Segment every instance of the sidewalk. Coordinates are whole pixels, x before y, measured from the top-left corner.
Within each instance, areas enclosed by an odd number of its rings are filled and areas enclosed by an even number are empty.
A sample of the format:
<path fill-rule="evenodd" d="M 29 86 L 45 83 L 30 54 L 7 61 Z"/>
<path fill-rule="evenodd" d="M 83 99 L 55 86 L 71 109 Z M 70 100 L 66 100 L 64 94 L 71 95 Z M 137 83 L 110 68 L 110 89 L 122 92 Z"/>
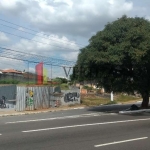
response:
<path fill-rule="evenodd" d="M 42 109 L 29 111 L 23 111 L 19 112 L 14 110 L 15 109 L 1 109 L 0 107 L 0 117 L 9 116 L 25 115 L 33 114 L 44 113 L 49 112 L 62 111 L 67 110 L 78 109 L 82 109 L 86 108 L 83 106 L 78 106 L 70 107 L 64 106 L 66 107 L 59 107 L 46 109 Z"/>
<path fill-rule="evenodd" d="M 79 105 L 77 106 L 67 106 L 55 107 L 47 109 L 41 109 L 29 111 L 24 111 L 18 112 L 13 109 L 1 109 L 0 107 L 0 117 L 9 116 L 24 115 L 34 114 L 43 113 L 50 112 L 61 111 L 68 110 L 79 109 L 90 108 L 88 107 L 83 105 Z M 150 109 L 139 109 L 141 110 L 127 111 L 118 111 L 119 114 L 132 114 L 139 113 L 143 113 L 145 112 L 150 113 Z M 104 107 L 102 106 L 106 107 L 110 106 L 112 107 L 120 104 L 117 104 L 113 105 L 103 105 L 99 107 Z M 121 104 L 119 105 L 123 105 L 125 104 Z M 128 104 L 130 104 L 129 102 Z"/>

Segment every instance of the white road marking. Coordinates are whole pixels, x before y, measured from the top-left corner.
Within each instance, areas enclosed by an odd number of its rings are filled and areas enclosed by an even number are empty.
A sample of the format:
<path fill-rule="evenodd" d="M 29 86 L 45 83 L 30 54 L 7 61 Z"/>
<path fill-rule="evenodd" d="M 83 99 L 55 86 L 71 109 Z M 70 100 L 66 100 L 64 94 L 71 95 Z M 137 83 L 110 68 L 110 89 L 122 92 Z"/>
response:
<path fill-rule="evenodd" d="M 123 143 L 135 141 L 147 139 L 149 137 L 144 137 L 140 138 L 132 139 L 121 141 L 109 143 L 97 145 L 93 146 L 95 147 L 99 147 L 111 145 Z"/>
<path fill-rule="evenodd" d="M 1 133 L 0 135 L 2 135 Z"/>
<path fill-rule="evenodd" d="M 89 114 L 83 114 L 79 115 L 67 116 L 61 117 L 49 118 L 41 119 L 27 120 L 19 121 L 11 122 L 7 122 L 4 124 L 8 124 L 23 123 L 31 122 L 46 121 L 52 120 L 63 119 L 69 119 L 73 118 L 88 117 L 95 116 L 110 115 L 117 115 L 112 113 L 111 114 L 107 114 L 97 113 L 91 113 Z"/>
<path fill-rule="evenodd" d="M 77 109 L 85 109 L 85 107 L 81 107 L 77 108 L 73 108 L 76 110 Z"/>
<path fill-rule="evenodd" d="M 77 125 L 67 126 L 57 127 L 49 128 L 39 129 L 33 130 L 21 131 L 24 132 L 36 132 L 40 131 L 53 130 L 61 129 L 72 128 L 80 127 L 93 126 L 99 125 L 114 124 L 121 123 L 132 122 L 145 121 L 149 121 L 150 119 L 150 118 L 145 118 L 147 119 L 142 119 L 128 120 L 119 121 L 107 122 L 99 123 L 85 124 Z"/>

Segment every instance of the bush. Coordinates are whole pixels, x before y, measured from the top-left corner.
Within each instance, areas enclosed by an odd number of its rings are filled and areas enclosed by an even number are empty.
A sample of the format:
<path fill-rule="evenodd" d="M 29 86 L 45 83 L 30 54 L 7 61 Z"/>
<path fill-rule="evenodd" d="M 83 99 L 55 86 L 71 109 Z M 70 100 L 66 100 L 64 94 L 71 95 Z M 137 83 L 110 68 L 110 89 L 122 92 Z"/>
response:
<path fill-rule="evenodd" d="M 83 86 L 83 89 L 92 90 L 94 88 L 87 86 Z"/>
<path fill-rule="evenodd" d="M 1 79 L 0 84 L 18 84 L 20 82 L 16 80 L 10 80 L 12 79 L 8 80 L 2 80 Z"/>
<path fill-rule="evenodd" d="M 64 83 L 60 85 L 60 88 L 63 90 L 69 90 L 69 88 L 68 84 Z"/>

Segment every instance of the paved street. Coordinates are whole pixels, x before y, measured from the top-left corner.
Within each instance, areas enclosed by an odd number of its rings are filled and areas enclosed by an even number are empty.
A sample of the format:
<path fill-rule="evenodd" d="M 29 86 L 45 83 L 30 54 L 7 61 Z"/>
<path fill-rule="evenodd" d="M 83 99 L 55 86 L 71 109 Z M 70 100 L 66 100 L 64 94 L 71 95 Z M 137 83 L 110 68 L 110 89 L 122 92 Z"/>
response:
<path fill-rule="evenodd" d="M 31 150 L 35 149 L 40 150 L 77 150 L 77 149 L 84 150 L 95 150 L 99 149 L 104 150 L 142 150 L 149 150 L 150 146 L 150 113 L 146 113 L 133 115 L 120 115 L 117 113 L 107 113 L 101 111 L 106 109 L 106 105 L 105 107 L 100 107 L 81 109 L 45 113 L 30 115 L 0 117 L 0 142 L 1 150 L 14 150 L 18 149 L 23 150 Z M 111 106 L 108 110 L 112 110 Z M 118 107 L 117 105 L 113 107 Z M 128 106 L 123 106 L 123 108 Z"/>

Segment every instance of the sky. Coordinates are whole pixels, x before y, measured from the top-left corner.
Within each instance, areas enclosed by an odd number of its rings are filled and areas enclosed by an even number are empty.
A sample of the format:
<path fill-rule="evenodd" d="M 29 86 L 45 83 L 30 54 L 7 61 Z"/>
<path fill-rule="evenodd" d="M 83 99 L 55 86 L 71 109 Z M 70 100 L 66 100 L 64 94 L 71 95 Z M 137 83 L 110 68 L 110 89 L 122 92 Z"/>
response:
<path fill-rule="evenodd" d="M 145 17 L 146 19 L 150 19 L 150 13 L 149 9 L 150 5 L 150 0 L 0 0 L 0 47 L 7 48 L 18 51 L 57 59 L 61 59 L 76 62 L 80 49 L 88 45 L 88 40 L 99 31 L 104 29 L 105 25 L 109 22 L 111 22 L 119 18 L 123 15 L 127 15 L 129 17 Z M 6 58 L 7 57 L 0 57 L 1 60 L 0 65 L 0 69 L 6 69 L 10 68 L 19 70 L 23 71 L 24 70 L 35 71 L 33 62 L 29 64 L 24 61 Z M 64 78 L 65 74 L 62 67 L 53 67 L 53 77 L 60 76 Z M 0 49 L 0 56 L 7 51 Z M 47 66 L 50 76 L 50 66 Z M 68 61 L 68 67 L 70 64 Z M 13 52 L 11 55 L 13 56 Z"/>

